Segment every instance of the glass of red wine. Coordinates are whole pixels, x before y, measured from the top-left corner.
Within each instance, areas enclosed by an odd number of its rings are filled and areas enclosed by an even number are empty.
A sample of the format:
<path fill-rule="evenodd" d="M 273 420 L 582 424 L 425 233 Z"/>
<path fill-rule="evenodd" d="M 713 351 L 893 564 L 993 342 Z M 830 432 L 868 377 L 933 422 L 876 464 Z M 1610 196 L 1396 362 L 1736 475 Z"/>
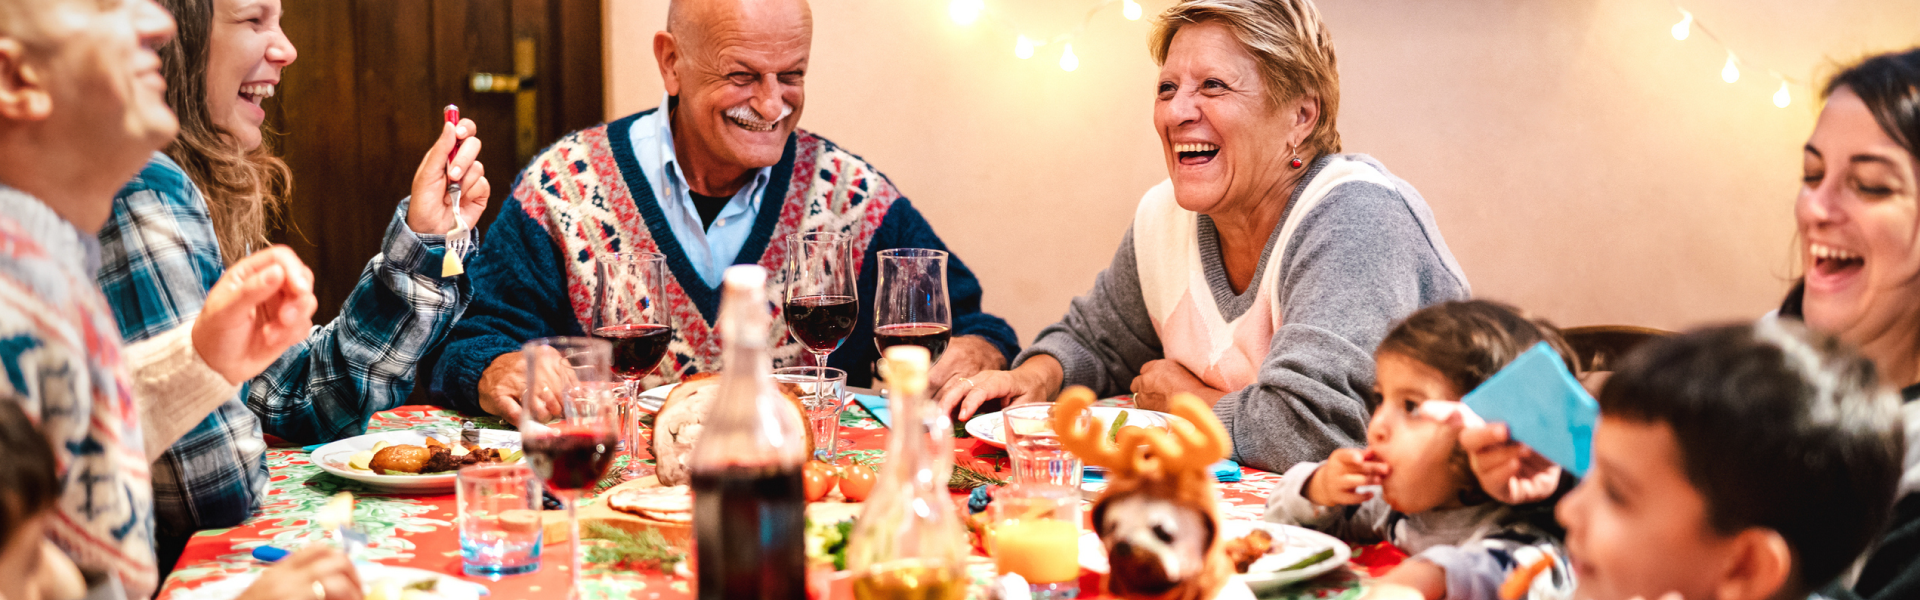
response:
<path fill-rule="evenodd" d="M 613 464 L 617 445 L 619 420 L 618 395 L 621 383 L 612 374 L 612 345 L 603 339 L 572 337 L 534 339 L 523 346 L 527 372 L 527 383 L 519 425 L 523 451 L 535 474 L 566 503 L 571 534 L 569 541 L 572 558 L 572 584 L 567 598 L 577 600 L 583 596 L 579 583 L 580 564 L 579 531 L 576 509 L 580 498 L 591 493 Z"/>
<path fill-rule="evenodd" d="M 875 303 L 875 340 L 880 353 L 895 345 L 915 345 L 925 347 L 931 355 L 931 363 L 936 363 L 948 345 L 951 335 L 951 318 L 948 293 L 947 272 L 948 253 L 940 250 L 907 248 L 880 251 Z"/>
<path fill-rule="evenodd" d="M 788 238 L 787 278 L 782 315 L 790 334 L 814 355 L 818 373 L 825 373 L 829 355 L 841 345 L 854 328 L 858 318 L 857 271 L 853 260 L 851 238 L 845 235 L 829 232 L 791 233 Z M 820 395 L 827 386 L 823 377 L 813 387 L 816 398 L 807 401 L 813 405 L 827 402 Z"/>
<path fill-rule="evenodd" d="M 656 370 L 674 337 L 672 322 L 665 298 L 666 272 L 664 255 L 648 252 L 619 252 L 599 256 L 596 263 L 597 282 L 593 310 L 593 336 L 612 343 L 612 373 L 622 381 L 620 439 L 628 458 L 625 474 L 629 479 L 652 475 L 655 471 L 642 463 L 639 450 L 647 445 L 640 439 L 644 429 L 641 425 L 640 381 Z"/>

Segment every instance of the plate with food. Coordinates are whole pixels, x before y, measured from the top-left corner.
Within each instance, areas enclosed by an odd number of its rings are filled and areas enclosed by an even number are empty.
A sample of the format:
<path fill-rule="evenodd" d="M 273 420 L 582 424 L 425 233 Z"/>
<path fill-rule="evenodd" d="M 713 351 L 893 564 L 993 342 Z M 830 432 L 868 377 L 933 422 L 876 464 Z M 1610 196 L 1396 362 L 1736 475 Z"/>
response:
<path fill-rule="evenodd" d="M 1110 440 L 1121 428 L 1134 427 L 1168 429 L 1168 423 L 1176 417 L 1167 413 L 1137 408 L 1103 407 L 1092 407 L 1088 409 L 1099 423 L 1100 430 L 1107 432 Z M 996 447 L 1005 448 L 1004 421 L 999 412 L 977 415 L 965 423 L 965 430 L 971 436 Z"/>
<path fill-rule="evenodd" d="M 408 493 L 444 492 L 453 490 L 456 484 L 456 472 L 461 466 L 485 463 L 514 463 L 523 460 L 519 432 L 498 430 L 470 430 L 478 432 L 478 443 L 460 442 L 460 429 L 416 429 L 367 434 L 326 444 L 312 452 L 312 462 L 330 474 L 361 483 L 380 491 Z"/>
<path fill-rule="evenodd" d="M 1333 536 L 1302 527 L 1261 521 L 1227 520 L 1222 523 L 1222 529 L 1227 538 L 1225 550 L 1237 573 L 1235 577 L 1257 594 L 1319 576 L 1346 564 L 1351 556 L 1351 548 Z M 1080 564 L 1087 570 L 1103 573 L 1110 571 L 1103 545 L 1094 532 L 1084 532 L 1080 546 Z"/>

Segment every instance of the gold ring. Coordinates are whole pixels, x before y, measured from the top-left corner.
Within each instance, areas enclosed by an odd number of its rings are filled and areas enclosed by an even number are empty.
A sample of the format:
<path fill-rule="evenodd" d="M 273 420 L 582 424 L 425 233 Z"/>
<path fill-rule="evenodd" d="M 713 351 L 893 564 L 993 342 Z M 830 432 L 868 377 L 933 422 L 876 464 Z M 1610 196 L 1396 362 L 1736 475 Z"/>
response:
<path fill-rule="evenodd" d="M 961 377 L 960 380 L 968 385 L 970 390 L 977 388 L 977 385 L 969 378 L 965 377 Z"/>
<path fill-rule="evenodd" d="M 312 590 L 314 593 L 316 600 L 325 600 L 327 596 L 327 591 L 323 583 L 317 580 L 312 583 Z"/>

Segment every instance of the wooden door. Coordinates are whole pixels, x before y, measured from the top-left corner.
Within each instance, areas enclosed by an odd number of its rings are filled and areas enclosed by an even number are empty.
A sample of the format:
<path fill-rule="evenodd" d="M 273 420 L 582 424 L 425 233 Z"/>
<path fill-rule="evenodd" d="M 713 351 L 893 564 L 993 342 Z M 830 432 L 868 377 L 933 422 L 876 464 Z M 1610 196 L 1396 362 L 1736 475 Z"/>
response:
<path fill-rule="evenodd" d="M 603 120 L 601 0 L 285 0 L 284 28 L 298 51 L 298 60 L 284 72 L 276 97 L 267 103 L 269 138 L 291 167 L 294 180 L 287 221 L 274 238 L 293 247 L 316 273 L 317 323 L 331 321 L 353 289 L 367 261 L 380 251 L 383 235 L 399 201 L 410 193 L 411 176 L 442 127 L 442 107 L 454 103 L 479 126 L 483 145 L 481 159 L 493 189 L 482 231 L 504 202 L 516 175 L 536 151 L 565 133 L 593 125 Z M 504 75 L 478 78 L 490 88 L 510 88 L 509 79 L 525 88 L 524 93 L 475 92 L 475 73 Z"/>

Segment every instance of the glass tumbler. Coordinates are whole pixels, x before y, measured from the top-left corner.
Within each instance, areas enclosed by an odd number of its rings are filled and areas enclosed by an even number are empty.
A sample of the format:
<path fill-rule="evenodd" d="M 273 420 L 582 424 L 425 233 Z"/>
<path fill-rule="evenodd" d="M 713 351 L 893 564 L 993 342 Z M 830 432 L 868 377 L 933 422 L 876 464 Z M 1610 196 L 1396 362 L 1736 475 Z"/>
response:
<path fill-rule="evenodd" d="M 528 465 L 484 463 L 461 468 L 457 474 L 457 510 L 464 571 L 467 575 L 494 578 L 537 570 L 540 564 L 542 535 L 541 492 L 539 481 Z"/>

